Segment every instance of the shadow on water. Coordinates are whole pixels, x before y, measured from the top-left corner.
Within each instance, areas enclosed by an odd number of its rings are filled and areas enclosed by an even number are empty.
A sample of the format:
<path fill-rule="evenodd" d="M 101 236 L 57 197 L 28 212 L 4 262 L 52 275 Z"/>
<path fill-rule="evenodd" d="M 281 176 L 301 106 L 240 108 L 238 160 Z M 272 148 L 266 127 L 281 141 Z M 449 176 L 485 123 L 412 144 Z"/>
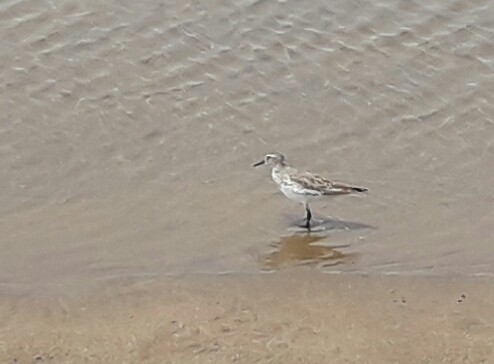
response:
<path fill-rule="evenodd" d="M 330 247 L 321 243 L 327 236 L 308 234 L 295 234 L 290 236 L 282 237 L 279 242 L 271 244 L 276 250 L 270 253 L 264 258 L 263 265 L 265 269 L 279 269 L 290 266 L 309 265 L 315 265 L 321 268 L 338 265 L 344 263 L 354 260 L 358 255 L 354 253 L 345 254 L 341 250 L 349 246 L 343 245 Z"/>
<path fill-rule="evenodd" d="M 290 266 L 311 265 L 321 268 L 350 263 L 354 261 L 359 255 L 355 253 L 345 253 L 342 251 L 350 245 L 329 246 L 323 241 L 329 237 L 319 233 L 340 230 L 350 231 L 351 230 L 374 229 L 376 228 L 368 224 L 325 217 L 318 217 L 313 220 L 310 233 L 304 226 L 305 220 L 299 219 L 291 222 L 289 230 L 293 232 L 293 235 L 283 237 L 277 242 L 272 243 L 271 246 L 276 249 L 263 258 L 263 265 L 265 269 L 279 269 Z"/>
<path fill-rule="evenodd" d="M 334 218 L 322 217 L 318 217 L 311 221 L 311 233 L 338 230 L 352 230 L 373 229 L 377 229 L 370 225 L 358 222 L 342 220 Z M 304 226 L 306 221 L 302 219 L 297 219 L 290 224 L 289 230 L 294 232 L 307 233 L 307 230 Z"/>

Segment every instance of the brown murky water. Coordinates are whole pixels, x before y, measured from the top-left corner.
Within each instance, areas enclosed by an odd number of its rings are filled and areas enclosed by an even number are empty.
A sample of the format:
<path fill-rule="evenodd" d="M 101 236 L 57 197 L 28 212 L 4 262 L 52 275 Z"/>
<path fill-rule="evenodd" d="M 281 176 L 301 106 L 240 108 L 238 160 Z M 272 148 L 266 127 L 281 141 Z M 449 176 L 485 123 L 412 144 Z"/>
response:
<path fill-rule="evenodd" d="M 494 5 L 488 0 L 472 1 L 235 1 L 168 2 L 156 1 L 58 1 L 11 0 L 0 3 L 0 95 L 0 181 L 0 292 L 4 295 L 80 295 L 123 280 L 155 280 L 187 274 L 250 273 L 298 267 L 329 273 L 389 274 L 429 276 L 492 277 L 494 273 L 494 195 L 492 191 L 494 152 Z M 370 188 L 370 195 L 321 201 L 312 206 L 318 218 L 332 217 L 332 229 L 309 238 L 292 227 L 304 210 L 278 193 L 266 170 L 251 169 L 252 163 L 269 151 L 282 151 L 296 167 Z"/>

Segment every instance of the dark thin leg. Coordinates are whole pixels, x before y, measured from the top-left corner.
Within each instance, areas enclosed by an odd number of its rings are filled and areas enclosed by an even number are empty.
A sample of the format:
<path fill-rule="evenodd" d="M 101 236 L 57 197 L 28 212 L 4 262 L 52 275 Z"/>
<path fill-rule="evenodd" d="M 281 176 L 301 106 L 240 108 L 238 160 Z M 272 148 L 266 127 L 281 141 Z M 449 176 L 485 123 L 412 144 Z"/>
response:
<path fill-rule="evenodd" d="M 306 223 L 305 228 L 307 228 L 310 232 L 310 221 L 312 217 L 311 211 L 308 204 L 305 204 L 306 212 Z"/>

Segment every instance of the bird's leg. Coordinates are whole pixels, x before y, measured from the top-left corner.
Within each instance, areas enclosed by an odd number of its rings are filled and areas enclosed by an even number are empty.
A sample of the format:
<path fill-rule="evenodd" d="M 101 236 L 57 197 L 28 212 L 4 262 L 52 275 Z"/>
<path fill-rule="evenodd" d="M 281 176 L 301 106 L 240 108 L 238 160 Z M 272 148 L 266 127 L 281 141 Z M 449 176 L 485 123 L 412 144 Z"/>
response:
<path fill-rule="evenodd" d="M 308 204 L 304 203 L 303 204 L 305 212 L 305 213 L 303 217 L 303 221 L 306 222 L 307 220 L 307 205 Z"/>
<path fill-rule="evenodd" d="M 311 211 L 308 203 L 305 203 L 304 206 L 306 210 L 306 221 L 305 228 L 307 228 L 310 232 L 310 221 L 312 217 Z"/>

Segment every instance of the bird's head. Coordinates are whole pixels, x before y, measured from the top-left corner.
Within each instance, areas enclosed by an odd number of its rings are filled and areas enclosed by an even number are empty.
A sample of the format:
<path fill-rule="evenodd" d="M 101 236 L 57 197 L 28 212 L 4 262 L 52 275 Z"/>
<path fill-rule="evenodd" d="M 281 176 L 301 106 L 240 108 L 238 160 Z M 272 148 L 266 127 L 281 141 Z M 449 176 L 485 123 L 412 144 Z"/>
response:
<path fill-rule="evenodd" d="M 280 153 L 270 153 L 265 155 L 264 159 L 254 164 L 253 166 L 256 167 L 264 164 L 268 166 L 273 167 L 279 165 L 284 165 L 285 159 L 284 155 Z"/>

